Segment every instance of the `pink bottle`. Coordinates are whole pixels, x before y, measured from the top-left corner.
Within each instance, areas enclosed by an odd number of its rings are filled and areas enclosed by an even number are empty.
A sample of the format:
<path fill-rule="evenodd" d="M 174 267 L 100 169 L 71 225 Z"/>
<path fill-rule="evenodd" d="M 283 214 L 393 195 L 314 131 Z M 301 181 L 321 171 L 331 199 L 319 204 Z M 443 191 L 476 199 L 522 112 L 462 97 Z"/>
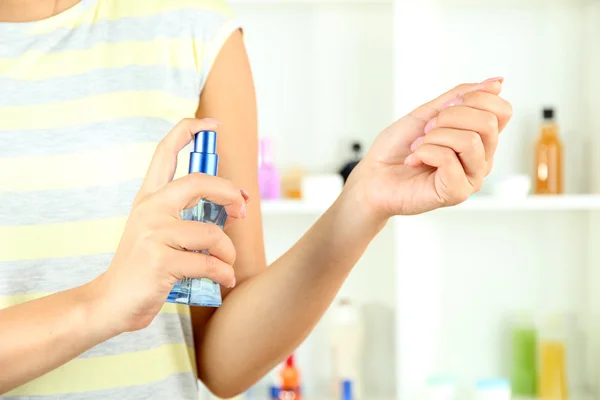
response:
<path fill-rule="evenodd" d="M 281 188 L 281 181 L 280 176 L 276 168 L 274 163 L 273 144 L 271 138 L 264 138 L 260 140 L 259 149 L 259 162 L 258 177 L 261 199 L 269 199 L 267 200 L 279 199 Z"/>

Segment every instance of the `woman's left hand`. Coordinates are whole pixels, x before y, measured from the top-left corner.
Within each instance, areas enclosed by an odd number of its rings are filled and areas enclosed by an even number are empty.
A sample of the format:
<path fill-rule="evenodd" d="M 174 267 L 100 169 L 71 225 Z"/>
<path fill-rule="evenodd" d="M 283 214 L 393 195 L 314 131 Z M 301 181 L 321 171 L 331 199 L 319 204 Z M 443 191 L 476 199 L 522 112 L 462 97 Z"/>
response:
<path fill-rule="evenodd" d="M 389 127 L 380 134 L 365 157 L 354 170 L 346 185 L 345 192 L 358 199 L 361 209 L 368 209 L 371 214 L 385 219 L 395 215 L 409 215 L 422 213 L 442 207 L 457 205 L 479 190 L 484 179 L 491 170 L 500 132 L 504 129 L 512 115 L 512 106 L 500 96 L 503 78 L 493 78 L 478 84 L 464 84 L 418 108 Z"/>

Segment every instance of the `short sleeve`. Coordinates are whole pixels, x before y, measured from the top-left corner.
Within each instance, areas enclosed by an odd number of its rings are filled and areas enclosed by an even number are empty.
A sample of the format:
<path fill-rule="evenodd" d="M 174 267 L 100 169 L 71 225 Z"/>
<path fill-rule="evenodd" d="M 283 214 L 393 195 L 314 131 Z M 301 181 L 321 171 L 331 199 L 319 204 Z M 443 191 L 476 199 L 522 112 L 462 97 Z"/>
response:
<path fill-rule="evenodd" d="M 241 28 L 241 25 L 234 14 L 230 6 L 223 0 L 197 0 L 200 8 L 197 14 L 197 18 L 193 18 L 192 22 L 192 30 L 194 37 L 194 49 L 196 56 L 196 67 L 199 74 L 200 82 L 200 92 L 204 87 L 211 69 L 222 47 L 232 33 Z"/>

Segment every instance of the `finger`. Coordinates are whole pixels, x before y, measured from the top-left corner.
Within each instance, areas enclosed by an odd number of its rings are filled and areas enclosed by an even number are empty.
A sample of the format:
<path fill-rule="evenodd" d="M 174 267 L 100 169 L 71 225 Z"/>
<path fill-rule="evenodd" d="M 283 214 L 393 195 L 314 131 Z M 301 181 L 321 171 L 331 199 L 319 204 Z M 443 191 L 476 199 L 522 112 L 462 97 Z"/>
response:
<path fill-rule="evenodd" d="M 481 137 L 485 150 L 485 160 L 491 164 L 498 145 L 498 120 L 495 114 L 488 112 L 465 106 L 453 106 L 445 109 L 435 118 L 430 121 L 425 130 L 426 135 L 431 129 L 440 128 L 450 128 L 477 132 Z"/>
<path fill-rule="evenodd" d="M 213 130 L 217 128 L 219 121 L 212 119 L 196 119 L 188 118 L 180 121 L 161 141 L 157 146 L 154 154 L 139 192 L 137 198 L 142 198 L 157 191 L 173 179 L 176 170 L 178 153 L 190 143 L 196 133 L 205 130 Z"/>
<path fill-rule="evenodd" d="M 437 116 L 441 110 L 451 105 L 457 99 L 462 97 L 471 92 L 480 91 L 486 92 L 497 95 L 501 92 L 502 86 L 504 79 L 500 77 L 489 79 L 480 83 L 476 83 L 462 84 L 447 92 L 435 99 L 419 107 L 410 113 L 411 116 L 420 120 L 426 122 Z"/>
<path fill-rule="evenodd" d="M 214 203 L 225 207 L 228 217 L 235 218 L 245 218 L 246 209 L 244 199 L 239 188 L 237 188 L 228 180 L 222 178 L 201 173 L 192 173 L 169 183 L 155 194 L 155 199 L 167 206 L 172 215 L 178 217 L 180 212 L 193 207 L 197 205 L 203 198 Z"/>
<path fill-rule="evenodd" d="M 498 127 L 500 132 L 505 128 L 512 116 L 513 112 L 512 105 L 507 101 L 496 95 L 486 92 L 476 91 L 464 95 L 462 103 L 465 105 L 476 109 L 493 113 L 498 118 Z"/>
<path fill-rule="evenodd" d="M 188 221 L 174 220 L 163 229 L 165 243 L 172 248 L 176 250 L 201 251 L 206 250 L 213 256 L 228 264 L 233 265 L 236 258 L 236 250 L 230 238 L 217 225 L 195 221 Z"/>
<path fill-rule="evenodd" d="M 225 287 L 230 288 L 235 285 L 235 277 L 233 267 L 219 259 L 210 255 L 198 252 L 180 251 L 173 250 L 172 260 L 173 264 L 172 270 L 177 280 L 183 279 L 184 277 L 191 278 L 207 278 Z"/>
<path fill-rule="evenodd" d="M 479 188 L 487 171 L 484 146 L 480 135 L 472 131 L 459 130 L 447 128 L 439 128 L 430 132 L 416 141 L 411 148 L 413 151 L 420 146 L 428 144 L 433 145 L 442 146 L 450 149 L 456 153 L 472 186 Z"/>
<path fill-rule="evenodd" d="M 412 166 L 416 166 L 424 164 L 432 167 L 437 168 L 434 178 L 435 182 L 434 186 L 439 200 L 442 205 L 454 205 L 465 201 L 472 192 L 473 194 L 473 188 L 468 180 L 462 165 L 454 151 L 446 147 L 429 144 L 425 144 L 418 147 L 412 155 L 407 159 L 406 163 Z"/>

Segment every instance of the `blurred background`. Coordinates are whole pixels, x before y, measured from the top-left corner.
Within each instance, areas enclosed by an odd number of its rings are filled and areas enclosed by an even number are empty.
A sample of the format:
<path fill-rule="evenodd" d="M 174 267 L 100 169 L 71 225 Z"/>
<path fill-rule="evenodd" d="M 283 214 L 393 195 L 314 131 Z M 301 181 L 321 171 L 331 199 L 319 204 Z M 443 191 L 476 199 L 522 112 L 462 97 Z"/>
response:
<path fill-rule="evenodd" d="M 268 262 L 274 261 L 304 233 L 340 192 L 345 177 L 382 129 L 417 106 L 462 82 L 473 82 L 496 76 L 505 76 L 504 95 L 514 106 L 514 118 L 502 135 L 494 170 L 482 191 L 461 206 L 419 216 L 394 218 L 364 255 L 323 320 L 285 367 L 281 366 L 241 398 L 267 399 L 272 388 L 299 371 L 303 399 L 358 399 L 362 400 L 423 399 L 481 399 L 540 398 L 550 400 L 600 399 L 600 125 L 600 0 L 229 0 L 244 28 L 257 89 L 261 146 L 261 186 Z M 352 397 L 344 397 L 343 388 L 352 387 Z"/>

